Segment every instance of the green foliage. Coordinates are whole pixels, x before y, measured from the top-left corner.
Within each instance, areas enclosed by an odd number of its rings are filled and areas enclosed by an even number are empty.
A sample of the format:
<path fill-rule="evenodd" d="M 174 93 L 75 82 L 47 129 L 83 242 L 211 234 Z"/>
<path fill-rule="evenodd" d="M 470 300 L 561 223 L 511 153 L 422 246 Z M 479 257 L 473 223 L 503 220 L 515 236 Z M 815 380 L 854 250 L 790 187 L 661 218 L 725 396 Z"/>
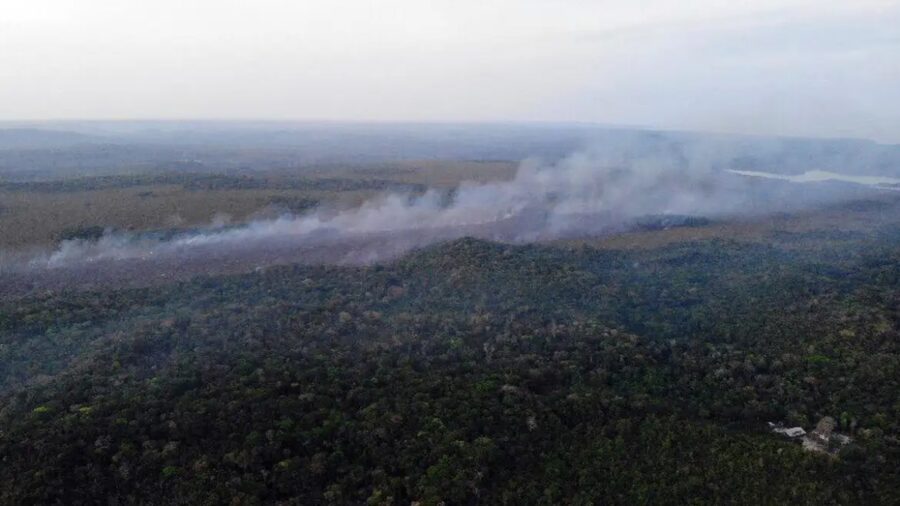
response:
<path fill-rule="evenodd" d="M 849 238 L 838 247 L 801 253 L 796 236 L 764 246 L 714 240 L 632 252 L 538 246 L 515 247 L 472 240 L 456 241 L 414 254 L 394 264 L 367 268 L 283 267 L 241 276 L 205 278 L 161 288 L 51 294 L 0 304 L 0 504 L 89 504 L 114 499 L 120 503 L 441 504 L 893 504 L 900 495 L 900 338 L 898 334 L 900 261 L 897 230 L 887 228 L 877 238 Z M 808 425 L 827 414 L 855 439 L 836 457 L 812 454 L 766 430 L 765 421 L 781 420 Z"/>

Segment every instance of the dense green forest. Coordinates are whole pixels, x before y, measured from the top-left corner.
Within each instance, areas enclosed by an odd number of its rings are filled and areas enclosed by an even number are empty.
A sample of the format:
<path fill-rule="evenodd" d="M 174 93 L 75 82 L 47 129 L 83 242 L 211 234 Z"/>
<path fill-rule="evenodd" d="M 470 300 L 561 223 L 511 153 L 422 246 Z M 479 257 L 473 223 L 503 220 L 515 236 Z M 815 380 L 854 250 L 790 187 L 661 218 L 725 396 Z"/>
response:
<path fill-rule="evenodd" d="M 757 243 L 712 239 L 624 252 L 569 244 L 516 246 L 465 239 L 430 247 L 390 264 L 356 268 L 285 266 L 237 276 L 198 279 L 177 285 L 113 291 L 49 293 L 0 302 L 0 497 L 2 504 L 613 504 L 896 504 L 900 499 L 900 228 L 893 224 L 870 231 L 783 232 Z M 768 420 L 811 428 L 822 416 L 832 416 L 853 441 L 836 455 L 813 453 L 767 429 Z"/>

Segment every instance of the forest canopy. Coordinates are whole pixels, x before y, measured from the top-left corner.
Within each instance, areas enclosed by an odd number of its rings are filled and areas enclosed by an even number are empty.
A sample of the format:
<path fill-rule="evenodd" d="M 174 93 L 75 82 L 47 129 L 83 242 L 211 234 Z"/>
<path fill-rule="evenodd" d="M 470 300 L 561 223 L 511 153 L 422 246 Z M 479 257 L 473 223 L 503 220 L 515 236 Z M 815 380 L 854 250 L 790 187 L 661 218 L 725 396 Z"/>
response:
<path fill-rule="evenodd" d="M 585 243 L 514 246 L 465 238 L 434 246 L 391 263 L 366 267 L 284 266 L 236 276 L 205 277 L 161 287 L 120 290 L 52 292 L 0 304 L 0 406 L 0 503 L 89 504 L 110 496 L 123 505 L 155 497 L 159 503 L 399 504 L 532 503 L 892 503 L 900 492 L 898 295 L 900 227 L 885 224 L 865 233 L 815 231 L 774 233 L 767 242 L 710 239 L 641 249 L 602 249 Z M 770 420 L 811 429 L 826 415 L 853 441 L 834 456 L 811 453 L 767 428 Z"/>

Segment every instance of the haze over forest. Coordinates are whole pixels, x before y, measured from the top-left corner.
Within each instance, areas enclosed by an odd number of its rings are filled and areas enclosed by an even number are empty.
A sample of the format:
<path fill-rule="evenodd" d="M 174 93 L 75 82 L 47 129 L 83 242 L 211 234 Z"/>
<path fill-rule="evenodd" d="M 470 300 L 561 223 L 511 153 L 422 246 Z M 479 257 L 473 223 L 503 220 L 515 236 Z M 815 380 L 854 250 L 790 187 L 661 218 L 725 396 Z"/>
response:
<path fill-rule="evenodd" d="M 0 505 L 45 504 L 455 505 L 520 504 L 899 504 L 900 481 L 900 3 L 892 0 L 790 1 L 417 1 L 10 0 L 0 13 Z"/>

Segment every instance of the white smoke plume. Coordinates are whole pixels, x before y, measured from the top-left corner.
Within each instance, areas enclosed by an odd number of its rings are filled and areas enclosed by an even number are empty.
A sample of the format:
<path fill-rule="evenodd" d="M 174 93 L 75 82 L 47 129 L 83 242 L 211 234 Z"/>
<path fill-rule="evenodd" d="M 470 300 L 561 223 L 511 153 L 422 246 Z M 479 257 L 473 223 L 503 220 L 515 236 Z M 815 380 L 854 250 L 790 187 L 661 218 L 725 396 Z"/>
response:
<path fill-rule="evenodd" d="M 790 196 L 770 192 L 773 182 L 763 182 L 720 170 L 722 155 L 715 147 L 700 144 L 681 148 L 675 153 L 659 151 L 648 153 L 628 149 L 579 152 L 552 165 L 532 161 L 523 162 L 513 180 L 488 183 L 465 182 L 451 192 L 429 190 L 421 194 L 390 194 L 366 202 L 357 208 L 342 210 L 317 209 L 309 214 L 284 216 L 230 228 L 217 224 L 204 229 L 163 237 L 150 234 L 108 233 L 97 240 L 70 240 L 62 242 L 56 250 L 31 257 L 24 268 L 34 270 L 137 259 L 166 261 L 192 257 L 225 258 L 230 254 L 247 258 L 257 254 L 260 258 L 277 253 L 278 259 L 303 260 L 304 251 L 321 262 L 362 263 L 385 259 L 433 242 L 467 236 L 517 242 L 606 233 L 619 230 L 641 216 L 674 214 L 713 217 L 739 213 L 768 212 L 800 205 L 800 200 L 823 200 L 804 191 Z"/>

